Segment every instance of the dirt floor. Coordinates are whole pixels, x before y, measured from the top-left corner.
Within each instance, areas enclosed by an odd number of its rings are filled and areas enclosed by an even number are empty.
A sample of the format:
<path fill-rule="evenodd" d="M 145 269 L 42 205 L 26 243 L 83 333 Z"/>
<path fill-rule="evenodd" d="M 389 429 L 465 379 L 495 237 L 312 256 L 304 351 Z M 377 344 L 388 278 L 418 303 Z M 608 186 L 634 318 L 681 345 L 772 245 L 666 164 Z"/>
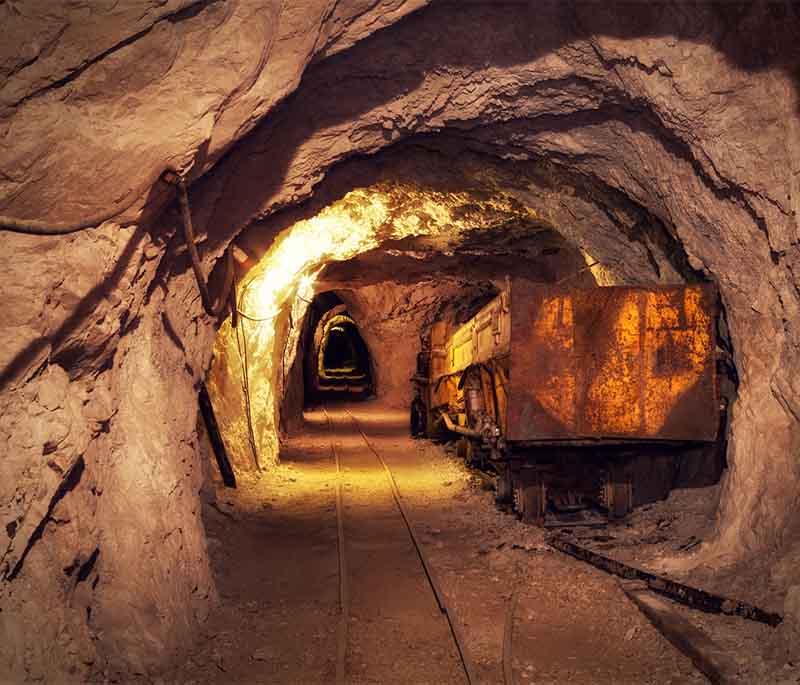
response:
<path fill-rule="evenodd" d="M 463 683 L 465 676 L 447 620 L 439 610 L 416 551 L 392 495 L 386 473 L 355 424 L 353 416 L 392 471 L 410 519 L 446 597 L 452 619 L 462 633 L 464 650 L 481 683 L 503 683 L 504 638 L 509 624 L 514 683 L 654 684 L 707 682 L 687 657 L 673 647 L 625 596 L 615 578 L 548 547 L 543 529 L 522 524 L 513 514 L 499 510 L 485 482 L 468 471 L 446 446 L 409 438 L 406 413 L 386 409 L 375 403 L 329 406 L 329 421 L 323 411 L 307 412 L 305 431 L 286 442 L 281 465 L 257 480 L 242 482 L 236 490 L 222 489 L 203 512 L 221 601 L 208 620 L 204 637 L 189 660 L 153 681 L 164 683 L 336 683 L 337 633 L 339 622 L 339 561 L 336 501 L 337 468 L 335 454 L 339 457 L 345 556 L 350 599 L 345 670 L 348 683 Z M 691 554 L 708 526 L 713 491 L 675 494 L 677 500 L 651 506 L 611 532 L 586 534 L 582 542 L 629 562 L 653 564 L 673 553 Z M 712 617 L 685 610 L 693 622 L 738 648 L 741 682 L 796 682 L 791 662 L 778 674 L 762 658 L 766 627 L 736 618 Z M 672 516 L 678 507 L 688 510 L 687 518 Z"/>
<path fill-rule="evenodd" d="M 704 590 L 753 604 L 767 611 L 781 614 L 786 591 L 770 568 L 770 558 L 761 559 L 746 566 L 721 567 L 709 562 L 703 553 L 702 543 L 712 535 L 720 485 L 705 488 L 674 490 L 666 500 L 636 509 L 630 516 L 599 531 L 573 531 L 576 542 L 606 556 Z M 793 626 L 786 624 L 775 628 L 739 617 L 704 613 L 674 603 L 673 609 L 687 621 L 707 634 L 737 665 L 736 683 L 800 683 L 800 639 Z"/>

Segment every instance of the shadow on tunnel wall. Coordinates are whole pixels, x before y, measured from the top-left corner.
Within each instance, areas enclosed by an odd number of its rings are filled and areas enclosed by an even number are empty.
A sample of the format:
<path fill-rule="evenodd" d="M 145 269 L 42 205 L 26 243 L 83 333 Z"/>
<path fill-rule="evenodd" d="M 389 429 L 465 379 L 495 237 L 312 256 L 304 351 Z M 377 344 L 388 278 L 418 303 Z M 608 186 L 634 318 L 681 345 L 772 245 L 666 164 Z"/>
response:
<path fill-rule="evenodd" d="M 575 40 L 590 40 L 594 35 L 628 39 L 643 37 L 675 38 L 714 46 L 735 67 L 754 72 L 777 67 L 788 73 L 800 89 L 800 3 L 784 2 L 646 3 L 636 2 L 436 3 L 367 38 L 349 50 L 311 65 L 297 90 L 231 150 L 219 164 L 196 184 L 196 195 L 214 198 L 204 203 L 198 223 L 209 230 L 209 250 L 219 247 L 259 216 L 289 177 L 297 149 L 316 133 L 357 118 L 419 87 L 427 73 L 440 69 L 484 69 L 488 64 L 499 67 L 518 65 L 554 51 Z M 675 138 L 641 102 L 633 102 L 623 90 L 604 92 L 605 101 L 599 109 L 563 116 L 551 115 L 524 122 L 532 130 L 566 130 L 609 119 L 623 119 L 627 125 L 647 129 L 699 169 L 687 144 Z M 271 220 L 268 228 L 255 222 L 246 246 L 260 257 L 278 232 L 295 221 L 290 210 L 281 221 Z M 550 80 L 544 85 L 550 90 L 582 80 L 577 75 L 561 83 Z M 316 107 L 310 111 L 301 94 L 314 91 Z M 393 56 L 376 69 L 375 54 L 388 52 Z M 602 65 L 612 73 L 620 63 L 601 57 Z M 664 65 L 636 63 L 637 68 L 649 73 Z M 387 146 L 399 141 L 390 131 L 383 131 Z M 399 140 L 415 135 L 411 128 Z M 542 85 L 532 84 L 531 95 Z"/>
<path fill-rule="evenodd" d="M 174 224 L 169 227 L 162 226 L 157 230 L 152 227 L 157 217 L 161 214 L 168 187 L 165 183 L 158 183 L 151 188 L 144 205 L 151 208 L 132 232 L 109 274 L 87 292 L 70 314 L 52 333 L 37 339 L 14 356 L 12 360 L 0 371 L 0 391 L 5 391 L 34 371 L 32 368 L 42 356 L 47 355 L 40 363 L 59 363 L 73 378 L 83 361 L 99 355 L 100 361 L 98 368 L 111 363 L 115 347 L 109 340 L 105 340 L 93 347 L 84 343 L 82 337 L 77 335 L 81 328 L 87 326 L 103 303 L 120 285 L 147 237 L 155 244 L 166 246 L 168 255 L 174 256 L 180 241 L 173 232 Z M 120 316 L 118 329 L 109 338 L 123 335 L 135 329 L 140 318 L 129 310 L 124 310 Z M 158 267 L 156 277 L 149 287 L 142 303 L 146 304 L 156 286 L 166 289 L 166 278 L 170 272 L 164 267 L 169 260 L 164 259 Z M 191 267 L 188 256 L 185 252 L 183 257 L 175 260 L 175 272 L 182 272 Z M 62 237 L 42 238 L 36 237 L 32 239 L 43 241 L 44 249 L 56 248 L 55 241 L 68 240 Z M 183 346 L 173 328 L 165 317 L 165 331 L 182 350 Z M 144 263 L 140 263 L 140 268 L 145 269 Z"/>

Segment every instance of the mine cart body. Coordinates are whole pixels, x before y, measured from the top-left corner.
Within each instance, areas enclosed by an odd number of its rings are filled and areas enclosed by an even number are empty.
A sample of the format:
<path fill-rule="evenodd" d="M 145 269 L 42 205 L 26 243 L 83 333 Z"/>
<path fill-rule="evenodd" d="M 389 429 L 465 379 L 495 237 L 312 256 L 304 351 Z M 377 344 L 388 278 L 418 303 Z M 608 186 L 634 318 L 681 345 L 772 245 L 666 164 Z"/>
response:
<path fill-rule="evenodd" d="M 552 462 L 566 460 L 579 466 L 570 477 L 562 471 L 558 479 L 570 478 L 576 492 L 606 491 L 599 500 L 628 499 L 615 507 L 623 514 L 632 506 L 630 470 L 607 455 L 630 453 L 631 446 L 647 443 L 651 453 L 658 452 L 658 446 L 715 441 L 720 417 L 715 374 L 716 291 L 709 283 L 682 286 L 573 288 L 538 284 L 516 279 L 466 323 L 452 330 L 443 321 L 432 325 L 427 393 L 428 423 L 433 432 L 443 423 L 450 431 L 463 434 L 470 442 L 467 448 L 488 451 L 496 462 L 514 464 L 518 481 L 532 480 L 537 489 L 545 471 L 558 472 Z M 578 495 L 561 493 L 566 500 Z M 546 506 L 535 498 L 534 507 Z M 611 475 L 622 468 L 627 474 Z"/>

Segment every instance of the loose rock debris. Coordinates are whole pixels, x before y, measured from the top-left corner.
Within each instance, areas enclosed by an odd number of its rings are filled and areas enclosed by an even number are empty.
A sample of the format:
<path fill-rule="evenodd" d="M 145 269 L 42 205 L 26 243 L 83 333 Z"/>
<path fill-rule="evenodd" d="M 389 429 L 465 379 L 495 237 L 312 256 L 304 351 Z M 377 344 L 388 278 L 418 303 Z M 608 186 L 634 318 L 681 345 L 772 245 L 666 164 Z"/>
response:
<path fill-rule="evenodd" d="M 655 684 L 701 683 L 707 681 L 688 657 L 675 648 L 627 598 L 613 577 L 552 549 L 543 529 L 521 523 L 512 512 L 497 509 L 492 495 L 443 446 L 404 438 L 404 416 L 399 413 L 379 430 L 365 420 L 365 430 L 396 476 L 397 486 L 444 591 L 455 608 L 480 682 L 505 683 L 503 650 L 509 601 L 518 588 L 513 620 L 510 668 L 515 683 Z M 259 481 L 246 481 L 228 499 L 240 518 L 237 522 L 209 507 L 203 512 L 207 528 L 220 543 L 211 550 L 217 580 L 223 599 L 208 621 L 210 639 L 185 663 L 162 675 L 166 682 L 329 683 L 335 676 L 338 568 L 336 549 L 335 472 L 327 430 L 310 413 L 304 431 L 286 443 L 282 465 Z M 403 636 L 403 613 L 370 613 L 370 603 L 394 590 L 366 565 L 352 585 L 371 584 L 376 594 L 351 616 L 353 637 L 348 650 L 350 682 L 412 683 L 402 659 L 392 658 L 408 646 Z M 709 635 L 726 653 L 735 655 L 736 672 L 731 683 L 779 682 L 793 676 L 792 668 L 767 656 L 763 639 L 751 639 L 751 629 L 774 632 L 773 628 L 732 617 L 706 615 L 678 606 L 676 612 Z M 384 474 L 365 468 L 362 480 L 352 479 L 343 491 L 346 531 L 358 537 L 355 521 L 381 514 L 381 506 L 364 497 Z M 447 651 L 447 634 L 414 653 L 418 667 L 441 662 Z M 618 529 L 585 531 L 596 538 L 591 544 L 610 544 L 620 538 Z M 357 544 L 371 551 L 379 541 L 362 536 Z M 369 405 L 350 408 L 359 418 L 369 418 Z M 682 521 L 676 516 L 665 530 L 680 529 Z M 213 649 L 224 655 L 221 672 Z M 429 621 L 442 621 L 434 612 Z"/>

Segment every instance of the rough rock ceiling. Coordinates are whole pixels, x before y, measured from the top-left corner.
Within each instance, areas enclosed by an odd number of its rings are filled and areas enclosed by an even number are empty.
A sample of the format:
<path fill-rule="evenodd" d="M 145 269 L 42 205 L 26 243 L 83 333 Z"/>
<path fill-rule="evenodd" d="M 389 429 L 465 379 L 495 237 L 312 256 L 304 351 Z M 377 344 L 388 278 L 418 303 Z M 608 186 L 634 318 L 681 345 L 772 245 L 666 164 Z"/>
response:
<path fill-rule="evenodd" d="M 5 1 L 0 11 L 0 216 L 62 222 L 124 212 L 118 222 L 62 239 L 3 234 L 0 429 L 9 458 L 0 463 L 0 608 L 1 656 L 13 678 L 72 679 L 94 668 L 111 673 L 146 672 L 162 653 L 178 653 L 197 628 L 214 594 L 197 506 L 196 388 L 208 368 L 215 323 L 203 315 L 173 217 L 160 212 L 175 196 L 157 177 L 167 165 L 188 170 L 206 268 L 239 233 L 246 248 L 265 250 L 280 228 L 294 223 L 290 209 L 320 191 L 295 217 L 308 219 L 366 181 L 325 182 L 356 168 L 353 157 L 376 154 L 409 139 L 447 134 L 483 158 L 548 165 L 569 182 L 519 188 L 505 179 L 495 189 L 545 217 L 548 227 L 591 255 L 588 240 L 602 245 L 623 279 L 703 275 L 717 281 L 727 313 L 741 383 L 735 404 L 718 539 L 703 552 L 706 560 L 755 559 L 755 552 L 787 545 L 798 525 L 800 394 L 795 370 L 800 367 L 800 230 L 797 3 L 439 3 L 411 14 L 426 2 L 170 1 L 27 3 Z M 380 286 L 369 286 L 368 305 L 381 299 Z M 87 583 L 66 574 L 84 568 Z"/>
<path fill-rule="evenodd" d="M 445 245 L 423 238 L 409 238 L 384 242 L 380 247 L 347 261 L 330 263 L 319 276 L 319 287 L 337 288 L 348 287 L 352 288 L 382 282 L 389 278 L 396 282 L 413 283 L 433 277 L 470 277 L 476 279 L 493 279 L 504 274 L 526 276 L 544 281 L 555 281 L 571 275 L 560 271 L 570 265 L 574 274 L 586 265 L 579 253 L 556 234 L 549 230 L 522 225 L 503 227 L 489 236 L 485 234 L 456 246 Z"/>
<path fill-rule="evenodd" d="M 697 277 L 680 247 L 658 219 L 620 193 L 597 184 L 592 178 L 573 174 L 546 162 L 505 159 L 490 153 L 465 151 L 465 140 L 441 137 L 417 139 L 410 145 L 401 144 L 373 157 L 358 158 L 336 167 L 318 187 L 311 201 L 251 225 L 236 241 L 255 257 L 262 256 L 279 231 L 337 205 L 355 186 L 361 194 L 376 193 L 388 199 L 389 209 L 382 232 L 388 234 L 398 225 L 420 234 L 391 244 L 382 241 L 380 249 L 358 258 L 359 266 L 381 268 L 382 259 L 389 259 L 415 275 L 438 268 L 457 273 L 461 267 L 478 277 L 495 277 L 507 271 L 541 268 L 545 280 L 557 280 L 589 262 L 600 262 L 595 274 L 605 283 L 677 282 Z M 363 279 L 368 276 L 331 264 L 324 274 L 325 280 L 343 280 L 345 272 Z M 556 249 L 562 251 L 558 259 L 553 259 Z M 437 225 L 432 236 L 429 225 Z"/>
<path fill-rule="evenodd" d="M 102 213 L 115 205 L 133 220 L 145 204 L 159 206 L 170 196 L 167 188 L 159 187 L 158 177 L 166 167 L 191 168 L 195 177 L 219 160 L 232 143 L 246 135 L 261 118 L 297 87 L 305 68 L 314 60 L 335 54 L 426 4 L 419 0 L 389 0 L 372 4 L 293 1 L 143 0 L 121 3 L 105 0 L 90 3 L 34 4 L 3 3 L 0 7 L 3 52 L 0 56 L 0 137 L 16 141 L 0 153 L 0 168 L 5 172 L 0 197 L 0 215 L 58 221 L 79 220 Z"/>

